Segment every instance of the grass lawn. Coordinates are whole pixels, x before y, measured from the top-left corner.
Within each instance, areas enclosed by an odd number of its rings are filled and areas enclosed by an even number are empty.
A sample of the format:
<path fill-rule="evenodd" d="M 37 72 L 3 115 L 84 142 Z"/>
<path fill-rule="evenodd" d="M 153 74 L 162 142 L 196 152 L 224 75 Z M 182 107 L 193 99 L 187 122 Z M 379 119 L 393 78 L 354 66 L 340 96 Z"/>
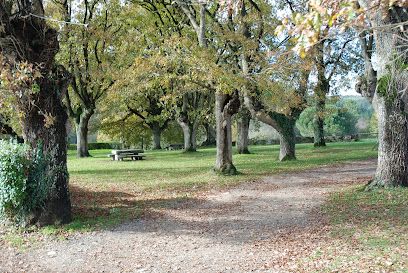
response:
<path fill-rule="evenodd" d="M 200 193 L 210 190 L 219 189 L 245 181 L 252 181 L 273 174 L 297 171 L 363 159 L 376 157 L 377 153 L 375 149 L 376 141 L 364 141 L 345 143 L 330 143 L 324 148 L 314 148 L 312 144 L 297 144 L 297 161 L 278 162 L 279 145 L 257 146 L 251 146 L 249 155 L 233 155 L 233 161 L 240 174 L 235 176 L 224 176 L 216 175 L 211 171 L 215 163 L 216 151 L 215 147 L 199 149 L 197 153 L 183 153 L 179 151 L 145 151 L 146 160 L 138 161 L 112 161 L 106 156 L 112 151 L 108 150 L 90 150 L 92 157 L 88 158 L 76 158 L 76 151 L 68 151 L 68 169 L 70 176 L 70 185 L 73 220 L 71 224 L 61 227 L 50 227 L 26 229 L 19 229 L 8 226 L 4 228 L 0 227 L 0 243 L 22 249 L 35 245 L 47 238 L 59 238 L 64 239 L 67 232 L 83 232 L 116 225 L 138 217 L 152 209 L 186 198 L 199 198 Z"/>
<path fill-rule="evenodd" d="M 145 151 L 146 160 L 138 161 L 112 161 L 107 156 L 111 150 L 94 150 L 90 151 L 92 158 L 76 158 L 75 151 L 69 151 L 68 160 L 68 170 L 70 174 L 70 186 L 73 209 L 73 223 L 65 228 L 74 229 L 93 228 L 114 225 L 136 217 L 152 208 L 165 205 L 183 198 L 193 198 L 203 191 L 220 188 L 244 181 L 251 181 L 272 174 L 302 170 L 356 160 L 376 157 L 375 141 L 363 141 L 346 143 L 330 143 L 324 148 L 313 148 L 313 144 L 297 144 L 297 160 L 282 162 L 277 161 L 279 150 L 279 145 L 257 146 L 250 146 L 250 155 L 233 155 L 233 162 L 240 174 L 235 176 L 225 176 L 215 175 L 211 170 L 215 164 L 216 148 L 204 148 L 195 153 L 183 153 L 179 151 Z"/>

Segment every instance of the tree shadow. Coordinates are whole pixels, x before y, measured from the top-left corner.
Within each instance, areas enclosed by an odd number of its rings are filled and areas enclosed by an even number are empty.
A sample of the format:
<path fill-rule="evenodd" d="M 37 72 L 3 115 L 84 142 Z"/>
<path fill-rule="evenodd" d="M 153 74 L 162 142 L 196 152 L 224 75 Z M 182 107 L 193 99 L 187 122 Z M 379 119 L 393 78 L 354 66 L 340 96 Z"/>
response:
<path fill-rule="evenodd" d="M 143 193 L 139 193 L 133 194 L 124 192 L 119 189 L 117 191 L 112 189 L 106 190 L 96 190 L 91 188 L 89 189 L 76 185 L 70 185 L 71 200 L 73 216 L 74 220 L 93 221 L 87 225 L 104 226 L 103 220 L 104 222 L 113 217 L 117 219 L 117 224 L 147 215 L 149 211 L 188 200 L 193 201 L 194 198 L 177 197 L 171 198 L 156 198 L 147 196 Z"/>

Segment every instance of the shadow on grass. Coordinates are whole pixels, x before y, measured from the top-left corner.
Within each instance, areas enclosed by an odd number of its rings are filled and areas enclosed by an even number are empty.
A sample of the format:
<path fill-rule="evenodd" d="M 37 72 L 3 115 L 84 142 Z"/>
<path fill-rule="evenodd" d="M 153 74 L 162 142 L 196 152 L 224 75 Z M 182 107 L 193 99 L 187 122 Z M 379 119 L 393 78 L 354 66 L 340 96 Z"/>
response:
<path fill-rule="evenodd" d="M 305 214 L 282 213 L 282 211 L 270 209 L 252 211 L 248 213 L 243 213 L 241 201 L 227 202 L 214 200 L 210 201 L 197 198 L 176 197 L 162 198 L 151 197 L 142 199 L 142 197 L 118 191 L 100 191 L 88 190 L 72 186 L 73 223 L 65 229 L 83 231 L 115 227 L 119 230 L 150 232 L 154 230 L 174 234 L 183 234 L 190 233 L 205 236 L 233 244 L 245 241 L 270 239 L 270 234 L 277 229 L 292 229 L 296 226 L 301 227 L 307 223 L 309 217 Z M 258 204 L 277 203 L 286 203 L 285 197 L 277 196 L 267 196 L 257 199 Z M 151 217 L 160 221 L 159 226 L 153 222 L 145 222 L 147 226 L 135 224 L 120 226 L 121 224 L 142 218 L 143 217 Z M 304 198 L 300 197 L 290 200 L 294 203 L 302 203 Z M 174 217 L 173 213 L 185 215 L 188 217 Z"/>
<path fill-rule="evenodd" d="M 100 191 L 93 189 L 85 189 L 74 185 L 70 185 L 73 221 L 66 229 L 80 230 L 83 229 L 95 229 L 115 226 L 125 222 L 133 220 L 142 217 L 150 211 L 159 208 L 187 201 L 199 201 L 193 198 L 179 197 L 157 198 L 143 194 L 131 194 L 117 190 Z"/>

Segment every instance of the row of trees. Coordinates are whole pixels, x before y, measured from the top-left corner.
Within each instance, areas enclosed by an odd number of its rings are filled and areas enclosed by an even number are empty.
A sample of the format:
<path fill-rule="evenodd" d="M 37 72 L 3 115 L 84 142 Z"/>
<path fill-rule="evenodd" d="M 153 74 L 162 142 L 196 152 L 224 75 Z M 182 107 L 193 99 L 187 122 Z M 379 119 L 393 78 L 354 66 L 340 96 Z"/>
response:
<path fill-rule="evenodd" d="M 78 136 L 78 156 L 87 156 L 87 128 L 89 120 L 100 105 L 107 110 L 107 120 L 125 121 L 131 117 L 154 132 L 161 132 L 167 125 L 169 114 L 183 127 L 186 148 L 194 151 L 197 127 L 209 113 L 207 109 L 214 109 L 217 144 L 216 172 L 232 174 L 237 173 L 232 161 L 231 117 L 238 113 L 240 121 L 240 150 L 246 152 L 248 119 L 254 117 L 276 129 L 281 139 L 280 160 L 295 159 L 295 123 L 306 106 L 306 95 L 314 90 L 315 104 L 314 128 L 316 145 L 324 145 L 322 112 L 325 108 L 326 96 L 337 80 L 352 70 L 359 72 L 359 55 L 364 56 L 365 74 L 357 89 L 372 102 L 378 117 L 379 141 L 379 166 L 372 187 L 408 185 L 407 164 L 408 150 L 406 106 L 404 29 L 407 16 L 404 7 L 406 1 L 352 1 L 346 6 L 335 0 L 310 1 L 308 9 L 305 1 L 284 0 L 275 2 L 246 0 L 223 2 L 193 2 L 157 0 L 131 2 L 86 0 L 74 7 L 67 1 L 55 2 L 47 6 L 53 17 L 65 22 L 60 28 L 60 34 L 46 23 L 42 0 L 0 1 L 0 36 L 2 84 L 9 86 L 7 91 L 2 90 L 2 101 L 18 109 L 23 138 L 34 147 L 42 141 L 45 153 L 50 155 L 53 181 L 46 207 L 38 212 L 35 219 L 42 224 L 69 221 L 70 210 L 66 164 L 66 140 L 68 114 L 74 122 Z M 365 29 L 350 28 L 338 33 L 333 26 L 358 26 L 351 13 L 364 16 Z M 293 15 L 276 34 L 275 30 L 280 23 L 279 10 Z M 354 37 L 358 35 L 362 50 L 356 50 Z M 377 60 L 377 72 L 372 64 L 374 58 L 373 51 Z M 295 44 L 292 37 L 300 37 Z"/>
<path fill-rule="evenodd" d="M 171 119 L 177 120 L 184 132 L 186 150 L 196 151 L 195 135 L 199 124 L 204 123 L 210 136 L 214 118 L 212 114 L 219 118 L 224 115 L 227 125 L 231 123 L 229 116 L 239 112 L 240 125 L 237 151 L 248 152 L 247 143 L 248 127 L 251 113 L 280 132 L 282 140 L 281 160 L 295 158 L 293 126 L 305 106 L 305 94 L 311 89 L 310 76 L 311 72 L 318 76 L 319 67 L 330 72 L 327 80 L 318 79 L 315 90 L 320 90 L 323 82 L 327 85 L 322 96 L 316 91 L 316 107 L 320 109 L 315 115 L 316 145 L 325 145 L 323 131 L 323 111 L 332 76 L 347 72 L 338 68 L 342 63 L 353 64 L 357 63 L 351 49 L 345 50 L 350 40 L 340 43 L 331 40 L 317 55 L 306 61 L 298 58 L 288 51 L 292 46 L 287 39 L 283 42 L 272 33 L 278 22 L 274 13 L 279 7 L 271 7 L 267 2 L 260 5 L 250 2 L 232 10 L 233 5 L 223 12 L 218 3 L 196 5 L 180 2 L 176 5 L 163 1 L 138 4 L 133 7 L 141 15 L 136 19 L 131 16 L 126 24 L 114 27 L 112 21 L 107 28 L 108 13 L 93 16 L 93 8 L 85 0 L 83 13 L 77 14 L 81 22 L 90 24 L 96 29 L 103 27 L 102 34 L 96 30 L 84 30 L 83 26 L 66 26 L 66 33 L 79 33 L 75 40 L 79 45 L 74 46 L 72 41 L 66 42 L 61 56 L 65 57 L 65 65 L 71 67 L 71 72 L 78 74 L 72 83 L 73 95 L 77 99 L 72 103 L 68 92 L 67 102 L 70 115 L 75 122 L 78 142 L 78 156 L 89 156 L 86 148 L 87 124 L 96 107 L 96 102 L 107 89 L 92 85 L 108 78 L 111 84 L 116 81 L 106 100 L 101 104 L 111 103 L 105 109 L 116 111 L 107 116 L 104 128 L 111 133 L 116 131 L 109 128 L 135 115 L 140 124 L 150 129 L 154 137 L 154 148 L 160 148 L 160 135 Z M 101 63 L 111 63 L 112 53 L 122 55 L 120 62 L 116 56 L 115 61 L 122 74 L 112 80 L 113 69 L 103 72 Z M 110 37 L 120 32 L 122 28 L 135 35 L 130 39 L 117 34 L 115 44 Z M 225 152 L 230 158 L 231 129 L 227 129 Z M 98 45 L 109 43 L 110 51 L 104 56 L 98 49 Z M 115 19 L 128 15 L 113 10 L 109 12 Z M 211 111 L 213 101 L 225 104 Z M 79 56 L 86 62 L 71 61 Z M 68 5 L 62 9 L 70 14 Z M 324 55 L 331 57 L 322 63 Z M 89 54 L 94 46 L 93 59 Z M 184 19 L 189 24 L 181 26 Z M 265 17 L 271 18 L 266 24 Z M 222 93 L 223 99 L 216 94 Z M 69 21 L 72 16 L 65 16 Z M 198 41 L 199 48 L 194 44 Z M 79 66 L 86 70 L 80 71 Z M 73 62 L 78 68 L 73 68 Z"/>

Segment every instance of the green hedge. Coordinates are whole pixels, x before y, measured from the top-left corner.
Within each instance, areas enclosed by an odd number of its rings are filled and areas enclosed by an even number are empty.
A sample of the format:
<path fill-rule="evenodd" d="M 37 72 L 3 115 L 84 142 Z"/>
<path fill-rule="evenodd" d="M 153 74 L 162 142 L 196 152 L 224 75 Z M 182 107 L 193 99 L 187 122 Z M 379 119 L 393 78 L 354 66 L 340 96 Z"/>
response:
<path fill-rule="evenodd" d="M 47 197 L 49 191 L 50 179 L 48 176 L 48 161 L 42 151 L 41 146 L 35 151 L 31 151 L 29 145 L 17 143 L 17 141 L 0 141 L 0 219 L 9 221 L 24 225 L 30 213 L 43 206 Z"/>
<path fill-rule="evenodd" d="M 109 149 L 119 149 L 121 148 L 121 144 L 117 142 L 90 142 L 92 143 L 88 143 L 88 149 L 90 150 Z M 68 150 L 75 150 L 77 149 L 77 145 L 75 144 L 71 144 L 68 146 Z"/>

